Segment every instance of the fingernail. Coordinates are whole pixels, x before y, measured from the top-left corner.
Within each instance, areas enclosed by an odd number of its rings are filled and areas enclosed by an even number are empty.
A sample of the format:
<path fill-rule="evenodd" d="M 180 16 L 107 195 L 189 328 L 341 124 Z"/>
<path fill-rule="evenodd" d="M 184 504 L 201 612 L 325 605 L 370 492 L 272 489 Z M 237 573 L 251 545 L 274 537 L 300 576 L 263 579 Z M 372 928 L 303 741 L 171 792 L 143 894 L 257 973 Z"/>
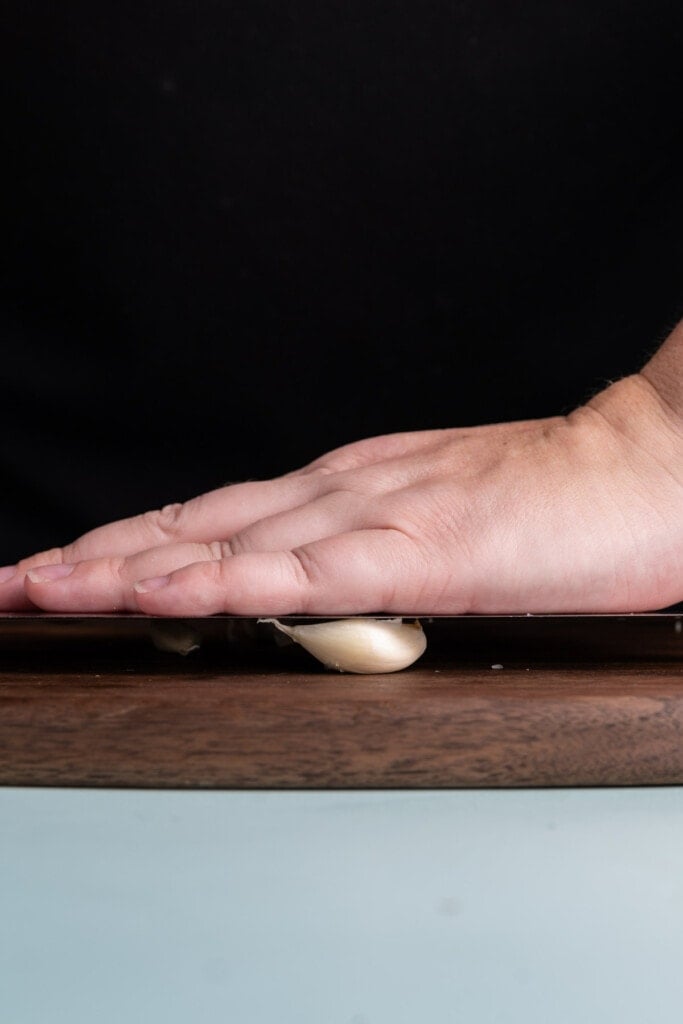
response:
<path fill-rule="evenodd" d="M 76 565 L 68 564 L 53 564 L 49 565 L 39 566 L 31 570 L 27 574 L 28 578 L 34 583 L 43 583 L 63 579 L 72 573 Z"/>
<path fill-rule="evenodd" d="M 8 581 L 16 575 L 17 569 L 17 565 L 10 565 L 6 566 L 0 567 L 0 584 Z"/>
<path fill-rule="evenodd" d="M 151 578 L 134 583 L 134 590 L 139 593 L 144 594 L 161 588 L 167 585 L 170 581 L 170 575 Z"/>

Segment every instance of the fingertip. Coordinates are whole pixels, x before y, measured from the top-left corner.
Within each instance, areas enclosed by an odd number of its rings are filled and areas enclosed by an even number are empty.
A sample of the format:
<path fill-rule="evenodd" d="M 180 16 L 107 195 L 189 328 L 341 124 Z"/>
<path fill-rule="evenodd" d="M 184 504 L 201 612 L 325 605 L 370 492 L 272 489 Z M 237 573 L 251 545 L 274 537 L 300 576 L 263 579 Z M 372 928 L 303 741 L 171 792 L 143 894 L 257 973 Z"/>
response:
<path fill-rule="evenodd" d="M 4 573 L 4 579 L 0 581 L 0 611 L 7 612 L 16 612 L 35 611 L 37 606 L 29 598 L 25 589 L 25 574 L 16 566 L 9 566 L 3 568 L 14 571 Z"/>
<path fill-rule="evenodd" d="M 38 565 L 29 570 L 26 575 L 27 579 L 32 583 L 37 584 L 49 583 L 63 579 L 71 575 L 76 567 L 74 564 L 62 564 Z"/>

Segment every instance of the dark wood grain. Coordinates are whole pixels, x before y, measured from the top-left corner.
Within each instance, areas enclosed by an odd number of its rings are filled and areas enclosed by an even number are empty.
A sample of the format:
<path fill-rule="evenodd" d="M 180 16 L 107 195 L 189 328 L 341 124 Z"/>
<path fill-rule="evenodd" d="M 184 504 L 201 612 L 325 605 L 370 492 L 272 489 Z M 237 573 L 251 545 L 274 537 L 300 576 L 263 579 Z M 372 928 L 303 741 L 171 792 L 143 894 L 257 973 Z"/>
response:
<path fill-rule="evenodd" d="M 5 785 L 163 787 L 439 787 L 683 784 L 683 670 L 678 662 L 539 665 L 521 661 L 496 671 L 484 663 L 455 667 L 436 656 L 403 673 L 386 676 L 344 676 L 308 670 L 302 662 L 241 665 L 229 669 L 170 658 L 151 665 L 66 661 L 38 665 L 18 656 L 0 672 L 0 782 Z"/>

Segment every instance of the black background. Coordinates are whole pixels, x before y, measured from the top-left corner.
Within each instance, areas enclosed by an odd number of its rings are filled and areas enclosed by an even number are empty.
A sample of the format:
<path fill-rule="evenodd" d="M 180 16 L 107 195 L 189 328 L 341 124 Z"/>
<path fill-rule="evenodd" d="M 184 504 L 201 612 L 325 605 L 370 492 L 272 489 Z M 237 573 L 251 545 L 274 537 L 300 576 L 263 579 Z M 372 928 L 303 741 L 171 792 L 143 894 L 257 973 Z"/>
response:
<path fill-rule="evenodd" d="M 0 563 L 70 538 L 90 526 L 235 480 L 274 475 L 355 438 L 396 430 L 462 425 L 566 412 L 612 379 L 637 369 L 682 313 L 683 221 L 681 121 L 683 4 L 634 2 L 432 2 L 216 0 L 52 5 L 9 0 L 3 33 L 5 164 L 2 294 Z"/>

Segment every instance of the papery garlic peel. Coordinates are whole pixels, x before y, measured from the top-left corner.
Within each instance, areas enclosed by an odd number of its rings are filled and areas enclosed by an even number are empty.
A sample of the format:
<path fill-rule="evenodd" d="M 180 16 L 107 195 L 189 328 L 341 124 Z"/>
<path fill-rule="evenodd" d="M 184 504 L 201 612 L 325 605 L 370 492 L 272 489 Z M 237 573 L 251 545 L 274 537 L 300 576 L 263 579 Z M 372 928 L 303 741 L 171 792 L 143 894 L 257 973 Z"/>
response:
<path fill-rule="evenodd" d="M 288 626 L 273 618 L 258 619 L 262 623 L 270 623 L 303 647 L 326 666 L 339 671 L 368 674 L 393 672 L 408 667 L 420 657 L 426 648 L 426 638 L 419 621 L 404 623 L 401 618 L 378 619 L 374 618 L 358 617 L 311 624 Z"/>

